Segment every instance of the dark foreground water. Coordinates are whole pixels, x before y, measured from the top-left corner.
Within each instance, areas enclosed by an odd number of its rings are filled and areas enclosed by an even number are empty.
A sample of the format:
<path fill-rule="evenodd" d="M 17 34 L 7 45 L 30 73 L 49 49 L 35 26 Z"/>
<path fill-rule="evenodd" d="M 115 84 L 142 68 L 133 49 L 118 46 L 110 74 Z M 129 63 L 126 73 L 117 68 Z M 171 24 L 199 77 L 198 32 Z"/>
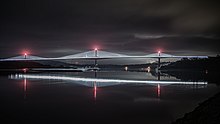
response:
<path fill-rule="evenodd" d="M 114 124 L 160 124 L 168 124 L 180 117 L 182 117 L 185 113 L 193 110 L 201 102 L 220 91 L 218 86 L 209 82 L 206 84 L 171 84 L 167 83 L 163 84 L 158 83 L 127 83 L 126 80 L 132 80 L 157 81 L 158 79 L 157 75 L 144 72 L 112 72 L 99 72 L 96 74 L 93 72 L 72 72 L 66 73 L 64 72 L 24 74 L 5 74 L 0 76 L 0 105 L 1 123 L 4 121 L 15 124 L 17 123 L 38 124 L 58 123 L 73 124 L 73 123 L 80 124 L 94 123 L 101 124 L 111 123 Z M 181 82 L 181 80 L 168 75 L 161 75 L 160 80 Z M 90 81 L 96 77 L 99 79 L 114 79 L 113 82 Z M 121 84 L 118 79 L 122 80 L 125 82 Z M 203 79 L 201 82 L 205 82 Z"/>

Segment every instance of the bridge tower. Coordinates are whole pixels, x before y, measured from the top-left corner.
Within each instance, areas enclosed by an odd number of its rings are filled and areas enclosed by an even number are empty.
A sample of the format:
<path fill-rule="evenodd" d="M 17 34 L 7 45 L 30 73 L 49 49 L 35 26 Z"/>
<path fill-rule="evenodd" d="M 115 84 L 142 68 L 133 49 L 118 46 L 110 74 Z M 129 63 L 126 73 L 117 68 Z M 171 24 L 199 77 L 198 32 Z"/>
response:
<path fill-rule="evenodd" d="M 28 58 L 27 57 L 27 53 L 24 53 L 24 59 Z"/>
<path fill-rule="evenodd" d="M 161 51 L 158 51 L 158 70 L 159 72 L 160 65 L 161 53 Z"/>
<path fill-rule="evenodd" d="M 95 67 L 99 66 L 98 65 L 97 62 L 98 52 L 98 48 L 95 48 L 94 50 L 95 62 Z"/>

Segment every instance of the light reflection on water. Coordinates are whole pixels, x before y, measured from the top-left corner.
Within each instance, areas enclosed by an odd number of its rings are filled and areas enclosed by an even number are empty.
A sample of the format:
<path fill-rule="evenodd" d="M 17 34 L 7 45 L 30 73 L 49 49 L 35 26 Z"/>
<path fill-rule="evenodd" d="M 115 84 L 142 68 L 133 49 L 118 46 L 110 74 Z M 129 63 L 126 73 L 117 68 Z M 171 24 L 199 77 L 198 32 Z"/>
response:
<path fill-rule="evenodd" d="M 10 85 L 8 84 L 17 85 L 11 82 L 22 82 L 22 99 L 15 95 L 20 93 L 20 91 L 12 90 L 11 85 L 7 87 L 9 90 L 5 91 L 0 88 L 3 95 L 9 93 L 13 95 L 10 99 L 13 99 L 8 102 L 8 96 L 2 97 L 6 103 L 6 110 L 16 111 L 14 115 L 16 119 L 17 117 L 26 123 L 40 123 L 49 121 L 55 123 L 74 123 L 76 120 L 85 124 L 88 120 L 92 123 L 105 123 L 106 121 L 110 123 L 133 123 L 137 122 L 144 123 L 154 123 L 159 120 L 159 123 L 169 123 L 179 117 L 183 116 L 183 114 L 192 110 L 200 102 L 215 94 L 219 89 L 215 84 L 208 84 L 205 80 L 197 81 L 183 81 L 167 74 L 155 74 L 139 72 L 100 72 L 96 73 L 92 72 L 78 73 L 74 72 L 64 73 L 55 73 L 13 74 L 8 76 L 9 79 L 0 78 L 3 82 L 5 80 L 10 82 L 4 85 Z M 24 115 L 30 119 L 25 120 L 21 119 Z M 35 118 L 37 117 L 41 119 L 33 121 L 31 118 Z"/>
<path fill-rule="evenodd" d="M 178 85 L 184 85 L 193 88 L 204 88 L 206 87 L 208 83 L 205 81 L 201 82 L 195 81 L 194 82 L 188 81 L 182 81 L 172 76 L 166 75 L 165 74 L 161 75 L 160 73 L 156 75 L 153 76 L 151 73 L 147 73 L 147 76 L 151 77 L 147 79 L 153 79 L 152 76 L 153 78 L 158 80 L 149 80 L 121 79 L 113 79 L 113 77 L 112 76 L 105 79 L 103 78 L 98 78 L 97 75 L 97 71 L 89 73 L 93 75 L 94 72 L 94 78 L 90 78 L 84 77 L 82 76 L 78 77 L 80 73 L 74 73 L 77 75 L 69 76 L 63 75 L 62 73 L 56 74 L 52 73 L 40 74 L 12 74 L 8 76 L 10 80 L 11 79 L 23 79 L 24 89 L 24 99 L 26 99 L 27 81 L 27 79 L 56 80 L 64 80 L 62 81 L 67 82 L 71 81 L 74 83 L 88 87 L 93 87 L 94 90 L 93 95 L 95 100 L 96 100 L 97 94 L 97 88 L 100 87 L 106 87 L 118 85 L 132 84 L 136 84 L 152 85 L 156 87 L 157 88 L 156 93 L 157 91 L 157 97 L 160 98 L 161 92 L 161 85 L 163 86 L 175 84 Z"/>

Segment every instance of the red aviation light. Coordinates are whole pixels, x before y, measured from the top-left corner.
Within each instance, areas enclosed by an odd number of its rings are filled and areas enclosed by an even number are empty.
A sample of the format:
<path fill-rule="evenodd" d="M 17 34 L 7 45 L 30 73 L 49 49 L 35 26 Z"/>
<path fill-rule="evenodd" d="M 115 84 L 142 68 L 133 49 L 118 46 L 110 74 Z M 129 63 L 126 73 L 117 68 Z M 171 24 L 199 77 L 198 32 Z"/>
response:
<path fill-rule="evenodd" d="M 159 57 L 161 55 L 161 51 L 159 49 L 158 53 Z"/>

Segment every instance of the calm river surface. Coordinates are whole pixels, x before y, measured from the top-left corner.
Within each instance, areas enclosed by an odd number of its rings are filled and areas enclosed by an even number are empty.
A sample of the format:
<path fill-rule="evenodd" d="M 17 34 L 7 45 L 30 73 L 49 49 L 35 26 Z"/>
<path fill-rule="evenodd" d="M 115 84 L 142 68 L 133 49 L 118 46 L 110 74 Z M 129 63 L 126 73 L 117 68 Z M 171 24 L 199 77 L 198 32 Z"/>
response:
<path fill-rule="evenodd" d="M 166 74 L 161 74 L 160 79 L 157 75 L 145 72 L 108 71 L 103 71 L 99 72 L 55 72 L 11 74 L 2 74 L 0 77 L 0 105 L 1 121 L 6 121 L 9 123 L 45 124 L 52 123 L 79 124 L 96 123 L 105 124 L 109 123 L 120 124 L 147 124 L 168 124 L 183 116 L 186 112 L 190 112 L 200 103 L 220 91 L 220 87 L 215 84 L 201 80 L 202 84 L 191 84 L 181 83 L 181 80 Z M 144 83 L 138 83 L 138 81 L 149 81 Z M 158 79 L 163 82 L 156 82 Z M 169 82 L 178 82 L 171 84 Z"/>

